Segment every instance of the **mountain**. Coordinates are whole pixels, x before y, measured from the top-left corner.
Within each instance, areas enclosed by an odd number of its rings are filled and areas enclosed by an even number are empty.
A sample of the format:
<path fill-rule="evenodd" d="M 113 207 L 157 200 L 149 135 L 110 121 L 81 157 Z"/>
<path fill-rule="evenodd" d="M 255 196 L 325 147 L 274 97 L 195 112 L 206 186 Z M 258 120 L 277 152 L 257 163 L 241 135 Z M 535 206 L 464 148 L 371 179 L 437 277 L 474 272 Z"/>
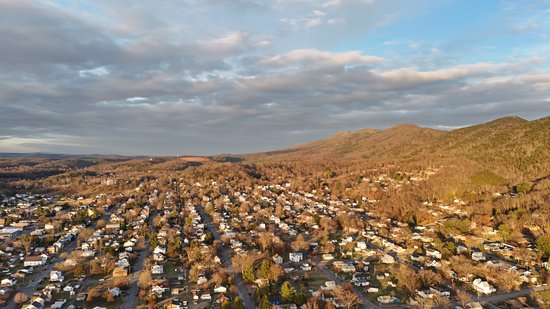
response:
<path fill-rule="evenodd" d="M 501 178 L 535 179 L 550 174 L 550 116 L 531 121 L 516 117 L 506 117 L 482 124 L 448 131 L 435 130 L 408 124 L 400 125 L 384 130 L 367 129 L 354 132 L 342 132 L 321 140 L 280 151 L 249 155 L 247 159 L 258 162 L 294 161 L 295 162 L 327 160 L 336 162 L 365 161 L 376 163 L 454 165 L 469 170 L 485 170 Z"/>

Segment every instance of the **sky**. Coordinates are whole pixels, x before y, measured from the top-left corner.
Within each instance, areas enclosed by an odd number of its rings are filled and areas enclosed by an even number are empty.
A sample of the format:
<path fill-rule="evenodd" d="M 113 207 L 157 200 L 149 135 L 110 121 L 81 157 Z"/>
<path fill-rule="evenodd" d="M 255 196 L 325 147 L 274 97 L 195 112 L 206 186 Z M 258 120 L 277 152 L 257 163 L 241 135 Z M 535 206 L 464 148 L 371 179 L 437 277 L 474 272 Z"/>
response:
<path fill-rule="evenodd" d="M 404 122 L 440 129 L 450 129 L 475 124 L 513 114 L 531 120 L 550 115 L 550 0 L 503 1 L 497 0 L 167 0 L 160 1 L 113 0 L 54 0 L 48 1 L 0 0 L 0 152 L 46 152 L 80 154 L 162 155 L 244 153 L 279 149 L 322 138 L 340 131 L 367 128 L 387 128 Z"/>

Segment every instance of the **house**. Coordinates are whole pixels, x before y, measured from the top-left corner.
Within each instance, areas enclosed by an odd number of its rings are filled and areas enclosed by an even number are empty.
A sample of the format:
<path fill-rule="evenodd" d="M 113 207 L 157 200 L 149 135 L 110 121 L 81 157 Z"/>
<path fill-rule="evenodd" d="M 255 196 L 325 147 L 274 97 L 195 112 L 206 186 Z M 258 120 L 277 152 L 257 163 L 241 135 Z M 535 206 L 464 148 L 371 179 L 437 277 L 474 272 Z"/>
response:
<path fill-rule="evenodd" d="M 300 267 L 302 270 L 303 271 L 311 271 L 311 269 L 312 269 L 310 264 L 306 263 L 305 263 Z"/>
<path fill-rule="evenodd" d="M 64 304 L 65 306 L 66 300 L 60 300 L 62 301 L 57 301 L 53 304 L 50 307 L 50 308 L 55 309 L 59 309 L 63 308 Z"/>
<path fill-rule="evenodd" d="M 281 264 L 283 263 L 283 259 L 280 255 L 276 254 L 272 257 L 273 262 L 276 264 Z"/>
<path fill-rule="evenodd" d="M 22 228 L 10 227 L 5 227 L 1 229 L 0 230 L 0 238 L 16 237 L 14 236 L 16 236 L 24 230 Z"/>
<path fill-rule="evenodd" d="M 351 263 L 344 263 L 341 267 L 342 272 L 348 273 L 357 271 L 356 270 L 356 266 Z"/>
<path fill-rule="evenodd" d="M 23 306 L 23 309 L 40 309 L 44 308 L 44 305 L 45 301 L 43 298 L 39 297 L 36 297 L 32 299 L 30 304 Z"/>
<path fill-rule="evenodd" d="M 356 248 L 359 250 L 366 250 L 367 248 L 367 246 L 365 242 L 363 241 L 358 241 L 356 245 Z"/>
<path fill-rule="evenodd" d="M 293 253 L 289 253 L 289 258 L 291 262 L 295 262 L 297 263 L 303 260 L 303 254 L 300 252 L 291 252 Z"/>
<path fill-rule="evenodd" d="M 269 284 L 269 280 L 265 278 L 259 278 L 255 280 L 254 279 L 254 283 L 259 287 L 265 286 Z M 284 269 L 286 273 L 287 272 L 290 272 L 286 270 L 288 269 Z"/>
<path fill-rule="evenodd" d="M 153 260 L 159 262 L 160 262 L 164 261 L 165 257 L 162 253 L 153 253 Z"/>
<path fill-rule="evenodd" d="M 24 266 L 27 267 L 31 266 L 33 267 L 37 266 L 41 266 L 45 265 L 47 260 L 47 256 L 43 254 L 41 255 L 33 256 L 29 256 L 25 258 L 24 262 Z"/>
<path fill-rule="evenodd" d="M 152 289 L 151 287 L 151 291 L 157 295 L 158 296 L 162 296 L 162 295 L 165 291 L 166 290 L 162 287 L 158 285 L 155 285 Z"/>
<path fill-rule="evenodd" d="M 116 262 L 116 265 L 120 267 L 124 267 L 123 268 L 131 266 L 130 265 L 130 264 L 126 258 L 122 259 L 121 259 Z"/>
<path fill-rule="evenodd" d="M 480 293 L 488 295 L 489 294 L 496 292 L 496 289 L 492 286 L 486 281 L 481 280 L 483 279 L 478 278 L 473 281 L 472 285 L 475 290 Z"/>
<path fill-rule="evenodd" d="M 225 293 L 227 292 L 227 288 L 223 286 L 218 286 L 220 287 L 215 287 L 214 289 L 214 293 Z"/>
<path fill-rule="evenodd" d="M 466 253 L 468 252 L 468 248 L 465 246 L 461 245 L 457 245 L 456 250 L 457 254 L 461 254 Z"/>
<path fill-rule="evenodd" d="M 159 254 L 158 253 L 165 255 L 166 253 L 166 249 L 162 247 L 158 246 L 153 250 L 154 255 L 155 254 Z"/>
<path fill-rule="evenodd" d="M 476 252 L 472 252 L 471 256 L 472 260 L 477 261 L 484 261 L 486 258 L 483 252 L 477 251 Z"/>
<path fill-rule="evenodd" d="M 18 281 L 14 278 L 5 278 L 0 281 L 0 286 L 7 287 L 15 285 L 17 282 Z"/>
<path fill-rule="evenodd" d="M 51 271 L 49 281 L 52 282 L 63 282 L 64 278 L 63 274 L 59 271 Z"/>
<path fill-rule="evenodd" d="M 208 281 L 208 280 L 204 274 L 201 274 L 198 276 L 197 283 L 199 285 Z"/>
<path fill-rule="evenodd" d="M 437 259 L 441 259 L 442 257 L 441 252 L 440 252 L 436 250 L 427 249 L 426 251 L 426 255 L 433 258 Z"/>
<path fill-rule="evenodd" d="M 161 265 L 155 265 L 151 267 L 151 273 L 154 274 L 163 274 L 164 270 L 163 271 L 163 266 Z"/>
<path fill-rule="evenodd" d="M 113 297 L 116 297 L 121 295 L 121 291 L 120 288 L 116 287 L 112 287 L 114 288 L 109 288 L 108 291 Z"/>
<path fill-rule="evenodd" d="M 322 258 L 325 261 L 329 261 L 334 259 L 334 256 L 331 254 L 324 254 L 323 253 Z"/>
<path fill-rule="evenodd" d="M 172 299 L 170 303 L 167 305 L 166 306 L 167 309 L 182 309 L 183 307 L 181 301 L 182 300 L 176 299 Z"/>
<path fill-rule="evenodd" d="M 324 289 L 329 290 L 333 290 L 336 286 L 336 282 L 334 281 L 326 281 L 325 283 L 325 287 L 321 287 Z"/>

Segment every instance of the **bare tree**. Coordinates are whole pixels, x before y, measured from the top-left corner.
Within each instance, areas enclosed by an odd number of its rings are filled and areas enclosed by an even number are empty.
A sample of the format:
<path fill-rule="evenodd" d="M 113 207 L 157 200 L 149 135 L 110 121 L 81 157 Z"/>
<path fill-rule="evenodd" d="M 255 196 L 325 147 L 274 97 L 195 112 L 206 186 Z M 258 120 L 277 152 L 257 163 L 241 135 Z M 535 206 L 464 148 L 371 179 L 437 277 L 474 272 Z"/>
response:
<path fill-rule="evenodd" d="M 93 234 L 93 230 L 89 228 L 83 228 L 78 231 L 77 243 L 77 247 L 81 245 L 83 241 L 85 241 L 90 238 Z"/>
<path fill-rule="evenodd" d="M 294 251 L 300 251 L 309 249 L 309 245 L 307 241 L 305 241 L 303 234 L 298 234 L 295 241 L 292 242 L 291 247 Z"/>
<path fill-rule="evenodd" d="M 138 280 L 138 284 L 141 289 L 145 289 L 149 287 L 151 283 L 152 279 L 151 272 L 148 270 L 144 270 L 140 275 Z"/>
<path fill-rule="evenodd" d="M 353 291 L 350 283 L 346 283 L 336 287 L 334 291 L 335 296 L 339 299 L 340 302 L 345 308 L 350 309 L 357 305 L 361 304 L 362 302 L 360 297 Z"/>
<path fill-rule="evenodd" d="M 263 232 L 259 234 L 259 237 L 258 242 L 260 246 L 264 252 L 270 248 L 273 242 L 273 234 L 268 232 Z"/>
<path fill-rule="evenodd" d="M 457 290 L 457 298 L 463 308 L 466 308 L 466 303 L 467 305 L 470 301 L 470 295 L 466 292 L 463 290 Z"/>
<path fill-rule="evenodd" d="M 29 296 L 24 293 L 20 292 L 19 292 L 15 294 L 14 298 L 14 302 L 17 304 L 21 304 L 28 301 L 29 300 Z"/>
<path fill-rule="evenodd" d="M 28 234 L 20 237 L 19 240 L 24 248 L 26 256 L 27 255 L 29 255 L 30 249 L 32 244 L 34 240 L 34 238 L 32 235 L 28 235 Z"/>
<path fill-rule="evenodd" d="M 418 277 L 416 272 L 406 266 L 402 266 L 399 271 L 397 279 L 398 279 L 398 285 L 404 289 L 407 293 L 410 296 L 414 295 L 420 286 L 420 281 Z"/>

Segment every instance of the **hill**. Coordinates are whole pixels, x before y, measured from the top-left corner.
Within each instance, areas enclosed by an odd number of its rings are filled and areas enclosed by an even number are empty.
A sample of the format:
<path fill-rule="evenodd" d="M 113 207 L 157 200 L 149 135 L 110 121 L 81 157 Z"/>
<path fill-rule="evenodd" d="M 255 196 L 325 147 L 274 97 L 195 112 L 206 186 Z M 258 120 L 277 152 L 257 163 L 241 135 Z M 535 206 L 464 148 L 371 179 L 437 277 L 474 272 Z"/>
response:
<path fill-rule="evenodd" d="M 257 162 L 279 162 L 330 161 L 344 163 L 367 161 L 372 163 L 450 165 L 461 167 L 466 171 L 490 171 L 495 177 L 504 179 L 495 182 L 502 183 L 527 180 L 546 176 L 550 170 L 550 117 L 529 121 L 516 117 L 505 117 L 486 123 L 448 131 L 441 131 L 408 124 L 400 125 L 384 130 L 367 129 L 354 132 L 342 132 L 325 139 L 287 149 L 282 151 L 248 155 L 247 159 Z"/>

